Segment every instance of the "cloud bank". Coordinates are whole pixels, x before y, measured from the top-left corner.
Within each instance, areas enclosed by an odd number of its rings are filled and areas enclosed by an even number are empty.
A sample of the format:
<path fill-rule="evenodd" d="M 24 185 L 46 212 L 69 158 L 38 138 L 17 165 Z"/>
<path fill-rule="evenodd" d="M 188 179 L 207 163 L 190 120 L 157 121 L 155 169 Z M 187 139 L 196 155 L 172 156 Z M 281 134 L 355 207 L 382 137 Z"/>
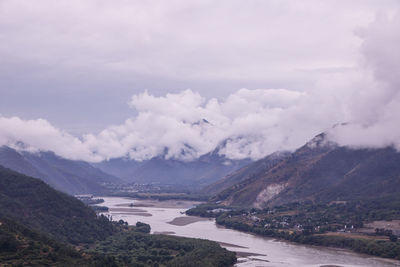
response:
<path fill-rule="evenodd" d="M 354 106 L 352 110 L 354 116 L 348 125 L 330 130 L 330 138 L 340 144 L 355 147 L 374 147 L 393 146 L 400 150 L 400 54 L 398 47 L 400 46 L 400 14 L 398 11 L 394 16 L 390 17 L 381 14 L 369 27 L 358 32 L 360 36 L 364 40 L 361 48 L 364 56 L 366 68 L 371 72 L 373 76 L 368 84 L 355 93 L 353 97 Z"/>
<path fill-rule="evenodd" d="M 262 89 L 254 90 L 242 89 L 222 100 L 214 99 L 207 100 L 199 94 L 190 90 L 158 97 L 145 92 L 132 97 L 130 104 L 137 112 L 137 116 L 126 120 L 124 124 L 108 127 L 97 135 L 90 134 L 84 135 L 79 139 L 54 127 L 44 119 L 25 121 L 16 117 L 0 119 L 0 145 L 12 145 L 22 142 L 32 150 L 51 150 L 64 157 L 94 161 L 128 155 L 132 158 L 138 160 L 145 160 L 163 154 L 168 158 L 175 158 L 185 160 L 191 160 L 213 150 L 222 142 L 227 142 L 220 152 L 231 158 L 259 158 L 268 153 L 283 149 L 294 148 L 301 144 L 303 136 L 295 132 L 296 125 L 288 122 L 284 123 L 279 121 L 289 112 L 296 112 L 292 109 L 306 97 L 306 93 L 279 89 Z"/>
<path fill-rule="evenodd" d="M 190 90 L 158 96 L 145 92 L 133 95 L 129 103 L 137 115 L 126 120 L 123 124 L 111 126 L 96 134 L 85 134 L 78 138 L 53 126 L 47 120 L 23 120 L 17 117 L 0 117 L 0 145 L 16 146 L 22 142 L 26 145 L 23 149 L 36 150 L 50 150 L 66 158 L 93 161 L 126 156 L 138 160 L 145 160 L 159 155 L 184 160 L 191 160 L 211 151 L 224 141 L 220 153 L 231 159 L 253 158 L 258 159 L 275 151 L 296 149 L 315 135 L 326 130 L 330 139 L 342 145 L 354 147 L 381 147 L 391 145 L 400 149 L 400 93 L 400 54 L 397 49 L 400 45 L 400 14 L 391 16 L 380 15 L 369 27 L 357 31 L 357 35 L 363 40 L 361 51 L 363 59 L 358 68 L 339 73 L 328 73 L 312 88 L 301 92 L 287 89 L 259 89 L 255 90 L 241 89 L 222 99 L 213 98 L 207 99 L 198 93 Z M 331 128 L 335 123 L 349 122 L 344 126 Z"/>

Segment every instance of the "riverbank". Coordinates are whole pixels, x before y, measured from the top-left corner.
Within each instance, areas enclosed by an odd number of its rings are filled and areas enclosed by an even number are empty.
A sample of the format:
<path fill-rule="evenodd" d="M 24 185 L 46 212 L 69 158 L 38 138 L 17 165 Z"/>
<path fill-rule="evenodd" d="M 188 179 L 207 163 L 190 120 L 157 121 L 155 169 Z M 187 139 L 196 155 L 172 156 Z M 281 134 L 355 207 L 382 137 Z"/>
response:
<path fill-rule="evenodd" d="M 394 243 L 389 241 L 381 240 L 354 238 L 344 236 L 324 234 L 317 234 L 309 235 L 297 232 L 277 230 L 273 230 L 257 227 L 250 226 L 233 220 L 217 218 L 217 223 L 225 227 L 232 229 L 255 234 L 259 236 L 271 237 L 285 240 L 301 244 L 339 248 L 348 249 L 358 253 L 361 253 L 374 256 L 393 259 L 400 260 L 400 245 L 398 242 Z"/>
<path fill-rule="evenodd" d="M 242 209 L 225 207 L 212 204 L 206 204 L 198 206 L 187 211 L 188 215 L 216 218 L 217 224 L 228 228 L 261 236 L 281 239 L 301 244 L 348 249 L 356 252 L 380 257 L 400 260 L 400 242 L 394 234 L 398 221 L 376 223 L 362 224 L 374 218 L 397 218 L 393 211 L 383 207 L 379 210 L 381 217 L 371 217 L 367 208 L 371 206 L 370 202 L 362 205 L 358 202 L 344 205 L 321 205 L 293 203 L 289 205 L 260 210 L 254 209 Z M 391 229 L 381 229 L 365 228 L 370 225 L 391 226 Z M 375 205 L 374 211 L 378 211 Z"/>
<path fill-rule="evenodd" d="M 222 246 L 229 250 L 237 253 L 238 262 L 235 266 L 241 267 L 256 266 L 263 266 L 267 267 L 276 266 L 301 267 L 318 267 L 322 265 L 334 265 L 344 267 L 387 267 L 400 266 L 397 261 L 376 258 L 354 253 L 346 250 L 341 250 L 329 248 L 300 245 L 295 244 L 291 242 L 281 241 L 266 237 L 257 236 L 251 233 L 245 233 L 227 228 L 216 224 L 214 219 L 203 220 L 183 225 L 175 225 L 168 223 L 179 217 L 185 217 L 192 218 L 192 216 L 187 216 L 183 214 L 188 208 L 193 207 L 193 203 L 189 202 L 185 203 L 186 206 L 177 203 L 147 202 L 147 203 L 142 200 L 134 200 L 126 198 L 104 197 L 105 201 L 104 205 L 108 206 L 110 209 L 117 208 L 126 208 L 133 204 L 132 208 L 140 208 L 153 215 L 150 217 L 143 217 L 133 214 L 118 214 L 110 212 L 104 214 L 110 216 L 117 221 L 121 219 L 133 225 L 138 221 L 142 221 L 151 225 L 152 233 L 157 234 L 163 234 L 180 236 L 212 240 L 217 242 Z M 150 204 L 153 206 L 147 207 L 137 207 Z M 168 206 L 170 208 L 162 208 L 158 205 Z"/>

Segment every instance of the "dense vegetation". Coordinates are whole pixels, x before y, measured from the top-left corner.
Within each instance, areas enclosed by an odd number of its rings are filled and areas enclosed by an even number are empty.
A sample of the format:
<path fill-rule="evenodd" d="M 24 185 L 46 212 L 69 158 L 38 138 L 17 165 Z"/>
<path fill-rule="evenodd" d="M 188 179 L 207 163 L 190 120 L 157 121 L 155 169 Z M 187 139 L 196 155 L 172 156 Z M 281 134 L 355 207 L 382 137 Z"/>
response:
<path fill-rule="evenodd" d="M 150 231 L 149 225 L 142 223 L 137 223 L 135 227 L 127 227 L 126 230 L 114 235 L 103 241 L 96 244 L 94 248 L 90 250 L 95 253 L 111 257 L 117 266 L 177 266 L 181 267 L 200 266 L 204 267 L 223 266 L 232 266 L 236 261 L 235 253 L 226 250 L 220 247 L 217 243 L 206 240 L 160 235 L 155 235 L 145 234 Z"/>
<path fill-rule="evenodd" d="M 224 249 L 214 242 L 203 240 L 174 237 L 158 235 L 150 235 L 150 226 L 140 222 L 134 227 L 128 226 L 124 221 L 112 222 L 103 216 L 97 216 L 94 211 L 79 200 L 53 189 L 41 181 L 0 167 L 0 266 L 138 266 L 231 266 L 236 260 L 235 254 Z"/>
<path fill-rule="evenodd" d="M 217 218 L 217 223 L 226 227 L 246 232 L 250 232 L 258 235 L 283 239 L 304 244 L 327 246 L 350 249 L 360 253 L 370 254 L 371 255 L 390 258 L 400 259 L 400 242 L 395 242 L 383 240 L 378 240 L 359 238 L 354 238 L 347 236 L 334 236 L 318 234 L 312 234 L 307 231 L 303 231 L 299 232 L 287 230 L 270 229 L 263 227 L 254 225 L 250 225 L 234 218 L 227 218 L 221 216 Z"/>
<path fill-rule="evenodd" d="M 108 219 L 103 216 L 98 217 L 94 211 L 90 209 L 80 201 L 68 195 L 53 189 L 40 180 L 25 176 L 7 169 L 0 167 L 0 217 L 6 217 L 14 220 L 22 224 L 46 233 L 56 240 L 74 244 L 95 242 L 94 241 L 105 238 L 112 234 L 113 228 Z"/>
<path fill-rule="evenodd" d="M 383 257 L 400 259 L 400 242 L 397 237 L 391 230 L 375 229 L 375 231 L 363 232 L 364 224 L 376 221 L 400 219 L 400 194 L 377 198 L 344 202 L 336 202 L 315 204 L 311 202 L 288 204 L 271 208 L 259 209 L 229 208 L 213 204 L 200 205 L 187 211 L 187 215 L 195 215 L 205 217 L 215 217 L 217 224 L 230 228 L 259 235 L 284 239 L 305 244 L 328 246 L 351 249 L 357 252 Z"/>
<path fill-rule="evenodd" d="M 21 225 L 11 220 L 2 218 L 0 221 L 0 266 L 17 266 L 27 264 L 31 266 L 65 266 L 69 264 L 80 266 L 90 264 L 81 254 L 71 247 L 53 240 L 49 238 L 45 235 Z"/>

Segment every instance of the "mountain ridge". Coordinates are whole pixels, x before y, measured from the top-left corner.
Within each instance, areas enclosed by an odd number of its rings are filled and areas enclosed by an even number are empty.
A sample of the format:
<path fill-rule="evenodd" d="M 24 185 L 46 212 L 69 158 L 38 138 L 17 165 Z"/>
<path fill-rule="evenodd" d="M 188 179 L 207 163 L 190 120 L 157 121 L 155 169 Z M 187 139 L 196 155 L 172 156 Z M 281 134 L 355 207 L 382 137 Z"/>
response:
<path fill-rule="evenodd" d="M 159 183 L 189 186 L 203 187 L 216 181 L 228 174 L 246 165 L 252 161 L 248 159 L 238 160 L 233 160 L 229 159 L 224 156 L 219 154 L 219 146 L 216 149 L 206 154 L 201 156 L 197 159 L 189 161 L 185 161 L 174 159 L 167 159 L 163 156 L 159 156 L 140 162 L 126 158 L 119 158 L 92 164 L 95 167 L 123 179 L 127 182 L 150 183 Z"/>
<path fill-rule="evenodd" d="M 214 201 L 219 201 L 227 205 L 250 206 L 259 208 L 303 201 L 324 202 L 343 200 L 341 201 L 367 198 L 371 196 L 383 196 L 397 193 L 395 188 L 400 188 L 400 153 L 391 147 L 375 149 L 343 147 L 328 141 L 325 134 L 320 134 L 298 149 L 288 157 L 265 172 L 260 171 L 217 194 L 210 199 Z"/>
<path fill-rule="evenodd" d="M 207 195 L 214 195 L 223 191 L 234 185 L 250 178 L 254 175 L 262 171 L 266 171 L 271 168 L 290 155 L 290 152 L 281 151 L 283 152 L 276 152 L 269 155 L 261 159 L 244 166 L 241 168 L 227 175 L 221 179 L 213 183 L 202 188 L 201 192 Z"/>
<path fill-rule="evenodd" d="M 18 151 L 7 146 L 2 146 L 0 149 L 0 165 L 14 170 L 23 174 L 41 179 L 53 187 L 64 192 L 71 194 L 95 193 L 100 194 L 105 192 L 105 189 L 101 183 L 121 183 L 120 179 L 102 171 L 83 161 L 79 161 L 69 160 L 61 157 L 52 152 L 41 152 L 33 153 L 25 151 Z"/>

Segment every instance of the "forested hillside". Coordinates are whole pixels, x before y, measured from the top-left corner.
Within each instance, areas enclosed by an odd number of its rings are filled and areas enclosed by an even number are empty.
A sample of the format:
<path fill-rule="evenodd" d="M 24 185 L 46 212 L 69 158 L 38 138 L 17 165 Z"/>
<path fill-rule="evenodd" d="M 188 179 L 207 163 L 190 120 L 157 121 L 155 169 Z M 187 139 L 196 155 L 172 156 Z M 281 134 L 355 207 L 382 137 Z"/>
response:
<path fill-rule="evenodd" d="M 92 242 L 96 240 L 103 239 L 112 234 L 113 228 L 110 222 L 105 217 L 99 217 L 89 208 L 80 201 L 73 197 L 53 189 L 42 181 L 23 175 L 0 166 L 0 216 L 10 218 L 18 222 L 48 234 L 56 240 L 68 242 L 74 244 Z"/>

